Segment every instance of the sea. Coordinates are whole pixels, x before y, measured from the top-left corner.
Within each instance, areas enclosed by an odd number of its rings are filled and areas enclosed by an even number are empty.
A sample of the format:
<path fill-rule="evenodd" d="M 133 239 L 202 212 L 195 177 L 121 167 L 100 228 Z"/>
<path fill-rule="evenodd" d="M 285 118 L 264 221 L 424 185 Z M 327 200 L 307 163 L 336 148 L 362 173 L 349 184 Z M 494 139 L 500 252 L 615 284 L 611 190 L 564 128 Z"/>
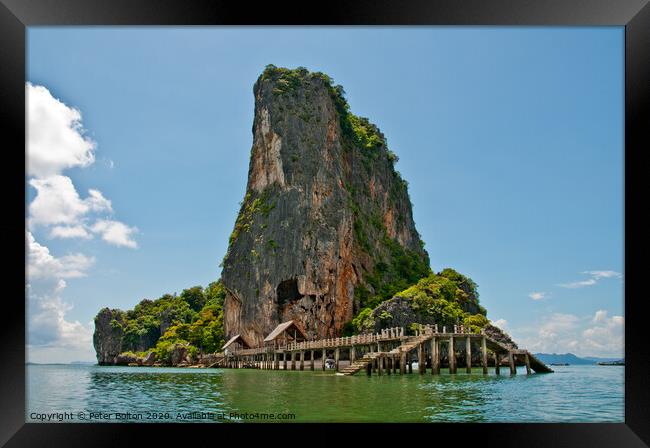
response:
<path fill-rule="evenodd" d="M 453 375 L 443 372 L 439 375 L 413 373 L 409 374 L 343 376 L 332 371 L 282 371 L 243 369 L 203 369 L 144 367 L 119 367 L 88 365 L 26 365 L 26 422 L 153 423 L 187 423 L 396 422 L 624 422 L 624 367 L 589 365 L 552 366 L 554 373 L 526 375 L 525 368 L 519 368 L 516 375 L 511 376 L 507 368 L 501 368 L 501 375 L 496 375 L 493 368 L 484 376 L 480 368 L 468 374 L 463 371 Z"/>

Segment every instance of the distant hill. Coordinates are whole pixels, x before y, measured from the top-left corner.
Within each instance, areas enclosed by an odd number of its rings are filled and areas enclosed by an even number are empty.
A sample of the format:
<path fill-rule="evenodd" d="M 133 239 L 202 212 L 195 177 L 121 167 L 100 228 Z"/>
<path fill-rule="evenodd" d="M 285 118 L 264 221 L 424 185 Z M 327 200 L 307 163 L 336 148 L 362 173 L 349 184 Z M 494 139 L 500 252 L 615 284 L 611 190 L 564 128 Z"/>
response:
<path fill-rule="evenodd" d="M 534 355 L 546 364 L 556 364 L 567 363 L 573 365 L 592 365 L 598 362 L 609 362 L 618 360 L 621 358 L 610 358 L 588 357 L 581 358 L 572 353 L 558 354 L 535 353 Z"/>
<path fill-rule="evenodd" d="M 582 359 L 590 360 L 596 362 L 606 362 L 619 361 L 623 359 L 624 358 L 609 358 L 589 357 L 585 357 Z"/>

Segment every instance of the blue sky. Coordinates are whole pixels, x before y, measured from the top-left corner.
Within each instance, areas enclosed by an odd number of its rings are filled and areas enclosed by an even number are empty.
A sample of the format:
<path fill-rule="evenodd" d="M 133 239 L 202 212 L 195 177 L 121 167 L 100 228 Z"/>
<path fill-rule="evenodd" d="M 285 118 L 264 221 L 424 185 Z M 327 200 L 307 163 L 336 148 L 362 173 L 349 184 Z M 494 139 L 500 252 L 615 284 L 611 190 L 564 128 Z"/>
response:
<path fill-rule="evenodd" d="M 34 243 L 31 269 L 41 275 L 29 279 L 29 358 L 36 362 L 94 360 L 91 339 L 93 316 L 104 306 L 127 309 L 141 300 L 216 280 L 245 187 L 252 138 L 253 84 L 266 64 L 324 71 L 345 87 L 352 111 L 377 124 L 400 159 L 396 167 L 408 181 L 416 225 L 426 244 L 434 271 L 451 266 L 475 279 L 489 317 L 530 350 L 613 356 L 622 355 L 623 285 L 624 31 L 622 27 L 574 28 L 413 27 L 369 28 L 198 27 L 194 28 L 32 27 L 28 29 L 27 96 L 46 111 L 49 125 L 30 121 L 29 159 L 43 162 L 27 173 L 30 216 L 26 227 Z M 79 133 L 62 161 L 50 158 L 48 138 L 31 134 L 50 125 L 54 136 L 61 125 Z M 59 205 L 70 212 L 62 218 L 56 212 Z"/>

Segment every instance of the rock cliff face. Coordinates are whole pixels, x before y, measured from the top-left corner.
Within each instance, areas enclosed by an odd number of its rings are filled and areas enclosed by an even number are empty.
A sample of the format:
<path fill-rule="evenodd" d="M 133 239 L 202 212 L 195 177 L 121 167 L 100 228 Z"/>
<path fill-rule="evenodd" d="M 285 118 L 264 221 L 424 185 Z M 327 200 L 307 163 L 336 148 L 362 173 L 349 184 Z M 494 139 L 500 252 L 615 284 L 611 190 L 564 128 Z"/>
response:
<path fill-rule="evenodd" d="M 93 343 L 99 365 L 127 364 L 127 360 L 122 360 L 118 357 L 122 352 L 129 351 L 138 352 L 147 350 L 154 347 L 161 334 L 160 329 L 153 328 L 134 339 L 127 340 L 125 337 L 124 326 L 125 322 L 124 315 L 124 311 L 115 309 L 103 308 L 95 318 L 95 330 L 93 336 Z"/>
<path fill-rule="evenodd" d="M 122 351 L 122 343 L 123 333 L 120 327 L 110 323 L 117 317 L 119 320 L 119 315 L 116 310 L 111 310 L 104 307 L 95 318 L 95 331 L 93 335 L 93 344 L 95 349 L 98 362 L 101 365 L 107 365 L 115 364 L 118 356 Z"/>
<path fill-rule="evenodd" d="M 255 109 L 247 188 L 223 264 L 222 280 L 227 292 L 224 309 L 225 334 L 227 338 L 239 333 L 252 343 L 259 343 L 278 323 L 292 319 L 297 320 L 310 336 L 324 337 L 339 335 L 354 313 L 378 295 L 390 296 L 397 289 L 407 287 L 429 271 L 429 260 L 414 224 L 406 183 L 394 169 L 395 155 L 387 148 L 385 138 L 373 124 L 350 113 L 341 86 L 334 86 L 326 75 L 301 69 L 289 70 L 269 66 L 254 85 Z"/>

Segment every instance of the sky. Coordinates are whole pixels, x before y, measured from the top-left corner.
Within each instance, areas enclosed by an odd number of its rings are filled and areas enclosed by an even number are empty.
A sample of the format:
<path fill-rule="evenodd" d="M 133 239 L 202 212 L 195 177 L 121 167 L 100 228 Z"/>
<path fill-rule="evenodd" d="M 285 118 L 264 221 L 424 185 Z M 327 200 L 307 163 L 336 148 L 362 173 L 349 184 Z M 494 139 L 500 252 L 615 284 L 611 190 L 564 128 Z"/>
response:
<path fill-rule="evenodd" d="M 624 27 L 407 27 L 367 28 L 297 27 L 29 27 L 27 34 L 27 142 L 26 205 L 28 360 L 32 362 L 95 361 L 92 344 L 93 318 L 102 307 L 129 309 L 141 300 L 218 280 L 220 267 L 246 186 L 254 110 L 253 84 L 267 64 L 322 71 L 344 86 L 353 114 L 369 117 L 385 134 L 389 148 L 400 157 L 396 167 L 408 183 L 417 228 L 426 244 L 435 272 L 449 266 L 475 279 L 489 318 L 529 351 L 613 357 L 623 356 L 624 250 Z"/>

